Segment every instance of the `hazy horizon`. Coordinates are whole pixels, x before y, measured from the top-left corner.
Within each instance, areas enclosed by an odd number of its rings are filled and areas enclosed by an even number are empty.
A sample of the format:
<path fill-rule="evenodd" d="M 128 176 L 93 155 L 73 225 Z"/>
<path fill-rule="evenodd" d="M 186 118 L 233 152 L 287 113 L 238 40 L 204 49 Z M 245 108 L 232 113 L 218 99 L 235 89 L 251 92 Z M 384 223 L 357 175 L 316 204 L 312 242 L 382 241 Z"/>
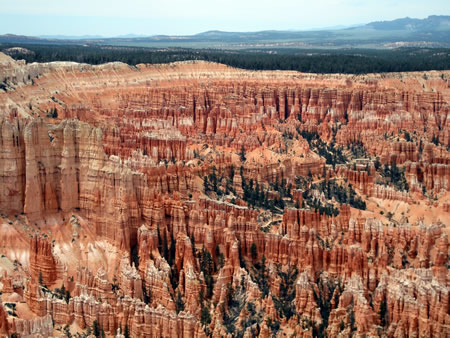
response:
<path fill-rule="evenodd" d="M 108 37 L 132 34 L 145 36 L 154 35 L 190 35 L 212 30 L 233 31 L 290 30 L 312 30 L 328 27 L 357 25 L 375 21 L 386 21 L 407 17 L 423 19 L 431 15 L 444 15 L 450 12 L 450 1 L 436 0 L 426 2 L 415 0 L 400 0 L 393 4 L 388 0 L 325 0 L 312 2 L 306 1 L 279 0 L 275 5 L 273 1 L 263 0 L 231 0 L 227 2 L 200 0 L 185 1 L 174 0 L 163 3 L 154 1 L 136 0 L 123 1 L 111 0 L 64 2 L 52 0 L 35 1 L 31 0 L 20 0 L 13 2 L 4 2 L 0 9 L 0 34 L 12 34 L 34 36 L 55 35 L 77 36 L 92 35 Z"/>

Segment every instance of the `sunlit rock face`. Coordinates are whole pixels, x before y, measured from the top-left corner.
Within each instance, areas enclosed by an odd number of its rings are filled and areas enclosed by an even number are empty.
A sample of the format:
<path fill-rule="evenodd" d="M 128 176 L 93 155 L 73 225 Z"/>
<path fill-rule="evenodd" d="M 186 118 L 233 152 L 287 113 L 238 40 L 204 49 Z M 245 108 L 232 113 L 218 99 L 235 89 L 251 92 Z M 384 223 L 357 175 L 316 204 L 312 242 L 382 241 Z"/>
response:
<path fill-rule="evenodd" d="M 3 293 L 0 311 L 0 333 L 28 336 L 105 331 L 106 336 L 167 337 L 320 335 L 337 336 L 401 336 L 444 337 L 450 334 L 449 296 L 450 148 L 449 72 L 373 74 L 359 76 L 306 74 L 291 72 L 250 72 L 202 61 L 131 67 L 120 62 L 98 66 L 61 62 L 28 65 L 0 55 L 0 80 L 7 84 L 7 91 L 0 91 L 0 273 Z"/>

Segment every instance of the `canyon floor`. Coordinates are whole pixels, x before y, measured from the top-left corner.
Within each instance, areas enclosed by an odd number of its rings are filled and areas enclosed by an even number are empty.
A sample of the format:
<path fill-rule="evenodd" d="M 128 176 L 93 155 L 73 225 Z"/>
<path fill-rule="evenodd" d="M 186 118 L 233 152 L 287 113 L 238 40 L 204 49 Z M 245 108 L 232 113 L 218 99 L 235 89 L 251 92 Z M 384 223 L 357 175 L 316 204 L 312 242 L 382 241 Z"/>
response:
<path fill-rule="evenodd" d="M 0 53 L 0 275 L 1 281 L 0 334 L 24 337 L 70 336 L 151 337 L 450 337 L 449 252 L 450 196 L 450 71 L 348 75 L 309 74 L 284 71 L 246 71 L 203 61 L 153 65 L 112 63 L 96 66 L 67 62 L 25 64 Z"/>

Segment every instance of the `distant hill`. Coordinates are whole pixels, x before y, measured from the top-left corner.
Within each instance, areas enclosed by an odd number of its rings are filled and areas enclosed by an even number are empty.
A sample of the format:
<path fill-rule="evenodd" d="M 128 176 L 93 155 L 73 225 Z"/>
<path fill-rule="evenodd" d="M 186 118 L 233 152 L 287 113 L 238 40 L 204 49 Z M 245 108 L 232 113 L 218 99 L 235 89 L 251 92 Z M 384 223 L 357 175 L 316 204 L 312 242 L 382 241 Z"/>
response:
<path fill-rule="evenodd" d="M 147 37 L 130 35 L 111 38 L 102 38 L 97 36 L 74 39 L 74 37 L 52 36 L 45 38 L 41 38 L 13 35 L 9 34 L 0 36 L 0 43 L 66 44 L 112 45 L 119 46 L 146 47 L 164 48 L 169 47 L 200 48 L 242 49 L 261 48 L 385 48 L 392 48 L 402 46 L 427 47 L 450 47 L 450 16 L 434 15 L 424 19 L 404 18 L 388 21 L 379 21 L 344 29 L 315 30 L 305 31 L 283 31 L 271 30 L 255 32 L 228 32 L 213 30 L 193 35 L 179 36 L 159 35 Z"/>
<path fill-rule="evenodd" d="M 42 39 L 46 39 L 69 40 L 76 40 L 95 39 L 101 39 L 105 38 L 104 36 L 96 35 L 92 35 L 76 36 L 56 35 L 42 35 L 37 37 Z"/>
<path fill-rule="evenodd" d="M 106 37 L 99 35 L 92 35 L 76 36 L 56 35 L 40 35 L 42 36 L 38 36 L 38 38 L 45 39 L 50 39 L 55 40 L 53 39 L 62 40 L 84 40 L 101 39 L 105 39 Z M 110 38 L 136 38 L 145 37 L 145 35 L 129 34 L 125 34 L 127 35 L 123 35 L 112 37 Z"/>
<path fill-rule="evenodd" d="M 417 32 L 426 31 L 445 31 L 449 32 L 450 28 L 450 16 L 438 16 L 434 15 L 424 19 L 416 19 L 407 17 L 390 21 L 379 21 L 370 23 L 365 26 L 377 30 L 400 30 L 419 31 Z"/>

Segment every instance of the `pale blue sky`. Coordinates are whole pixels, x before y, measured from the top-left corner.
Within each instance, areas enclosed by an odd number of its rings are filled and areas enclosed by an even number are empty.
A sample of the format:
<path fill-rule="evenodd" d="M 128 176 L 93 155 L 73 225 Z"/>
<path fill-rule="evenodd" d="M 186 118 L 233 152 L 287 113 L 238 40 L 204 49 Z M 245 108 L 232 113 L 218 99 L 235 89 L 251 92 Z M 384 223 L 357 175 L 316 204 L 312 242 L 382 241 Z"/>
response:
<path fill-rule="evenodd" d="M 193 34 L 209 30 L 240 31 L 253 31 L 274 29 L 279 30 L 299 30 L 340 25 L 350 25 L 382 20 L 390 20 L 403 17 L 425 18 L 429 15 L 450 15 L 450 0 L 270 0 L 97 0 L 0 0 L 0 34 L 10 33 L 36 36 L 41 35 L 93 35 L 114 36 L 128 34 L 152 35 L 157 34 Z"/>

